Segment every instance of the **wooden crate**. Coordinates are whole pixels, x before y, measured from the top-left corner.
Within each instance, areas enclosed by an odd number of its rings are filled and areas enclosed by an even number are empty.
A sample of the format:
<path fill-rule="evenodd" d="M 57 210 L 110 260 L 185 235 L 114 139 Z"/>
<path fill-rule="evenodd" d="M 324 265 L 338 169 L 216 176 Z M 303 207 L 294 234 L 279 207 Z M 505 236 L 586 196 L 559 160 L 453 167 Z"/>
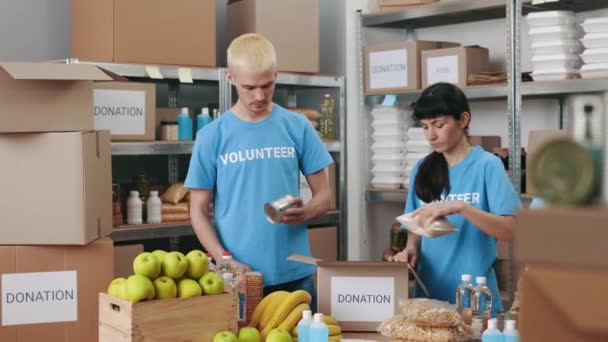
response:
<path fill-rule="evenodd" d="M 133 303 L 99 293 L 99 342 L 142 342 L 146 341 L 163 342 L 210 342 L 218 331 L 229 330 L 237 333 L 237 304 L 236 297 L 231 294 L 214 295 L 183 299 L 171 299 L 148 301 Z"/>

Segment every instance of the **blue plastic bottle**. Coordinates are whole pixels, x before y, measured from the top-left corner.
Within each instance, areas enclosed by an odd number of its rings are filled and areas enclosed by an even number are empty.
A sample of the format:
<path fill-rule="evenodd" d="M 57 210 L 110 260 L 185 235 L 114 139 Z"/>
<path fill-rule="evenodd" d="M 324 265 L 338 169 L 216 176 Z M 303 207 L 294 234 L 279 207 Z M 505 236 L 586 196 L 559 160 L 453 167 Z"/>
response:
<path fill-rule="evenodd" d="M 192 140 L 192 119 L 190 118 L 189 111 L 187 107 L 183 107 L 177 117 L 178 127 L 178 140 Z"/>
<path fill-rule="evenodd" d="M 213 120 L 209 114 L 209 108 L 205 107 L 203 107 L 201 112 L 197 117 L 197 128 L 196 130 L 197 132 L 206 125 L 212 122 L 212 120 Z"/>
<path fill-rule="evenodd" d="M 313 323 L 311 324 L 310 329 L 309 342 L 328 342 L 329 338 L 329 333 L 328 328 L 323 321 L 323 313 L 315 313 Z"/>
<path fill-rule="evenodd" d="M 498 330 L 497 326 L 497 322 L 496 318 L 491 318 L 493 319 L 488 320 L 488 328 L 483 332 L 482 337 L 482 342 L 504 342 L 504 337 L 500 330 Z"/>
<path fill-rule="evenodd" d="M 516 321 L 514 320 L 506 320 L 505 323 L 505 329 L 503 330 L 504 342 L 519 342 L 519 334 L 516 328 Z"/>
<path fill-rule="evenodd" d="M 302 314 L 302 318 L 297 325 L 298 341 L 301 342 L 310 342 L 310 329 L 313 322 L 311 310 L 304 310 Z"/>

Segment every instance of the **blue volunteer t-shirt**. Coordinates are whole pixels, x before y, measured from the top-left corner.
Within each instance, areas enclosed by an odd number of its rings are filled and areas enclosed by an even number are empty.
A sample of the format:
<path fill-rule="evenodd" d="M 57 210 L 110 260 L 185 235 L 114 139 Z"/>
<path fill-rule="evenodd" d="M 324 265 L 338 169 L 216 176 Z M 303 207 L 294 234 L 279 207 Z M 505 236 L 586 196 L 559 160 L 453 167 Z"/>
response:
<path fill-rule="evenodd" d="M 422 238 L 418 270 L 420 277 L 427 287 L 432 298 L 455 303 L 455 292 L 461 281 L 460 274 L 472 274 L 474 283 L 476 276 L 487 276 L 487 286 L 491 289 L 493 296 L 493 315 L 504 310 L 500 297 L 496 277 L 493 266 L 497 257 L 496 239 L 488 235 L 466 220 L 459 213 L 447 217 L 448 221 L 455 225 L 460 231 L 437 238 Z M 505 171 L 502 162 L 495 156 L 485 151 L 480 146 L 474 146 L 464 160 L 449 168 L 449 175 L 451 190 L 444 200 L 461 200 L 479 209 L 496 215 L 507 216 L 513 215 L 522 204 Z M 409 191 L 405 208 L 406 213 L 411 212 L 425 204 L 416 196 L 414 188 L 415 178 L 419 168 L 418 163 L 411 174 Z M 425 295 L 417 288 L 414 295 Z"/>
<path fill-rule="evenodd" d="M 255 123 L 242 121 L 231 112 L 225 112 L 219 119 L 204 127 L 197 134 L 185 183 L 186 188 L 214 190 L 214 212 L 215 226 L 220 240 L 226 250 L 232 252 L 235 259 L 249 266 L 252 270 L 262 272 L 265 286 L 274 285 L 299 279 L 310 275 L 315 271 L 315 267 L 285 260 L 290 255 L 294 253 L 310 256 L 306 225 L 271 224 L 264 215 L 264 203 L 287 194 L 299 196 L 299 180 L 300 170 L 305 175 L 316 173 L 331 164 L 333 160 L 319 136 L 305 116 L 288 111 L 274 103 L 272 111 L 264 120 Z"/>

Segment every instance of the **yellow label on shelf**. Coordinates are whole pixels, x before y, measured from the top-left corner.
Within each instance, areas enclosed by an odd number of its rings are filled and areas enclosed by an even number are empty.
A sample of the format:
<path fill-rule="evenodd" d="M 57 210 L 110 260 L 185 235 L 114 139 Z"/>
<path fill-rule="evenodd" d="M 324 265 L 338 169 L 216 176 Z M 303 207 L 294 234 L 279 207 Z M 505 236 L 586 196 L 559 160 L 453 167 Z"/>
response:
<path fill-rule="evenodd" d="M 194 83 L 192 77 L 192 72 L 190 68 L 178 68 L 178 76 L 181 83 Z"/>
<path fill-rule="evenodd" d="M 163 79 L 164 77 L 162 75 L 158 66 L 145 66 L 145 74 L 149 77 L 153 79 Z"/>

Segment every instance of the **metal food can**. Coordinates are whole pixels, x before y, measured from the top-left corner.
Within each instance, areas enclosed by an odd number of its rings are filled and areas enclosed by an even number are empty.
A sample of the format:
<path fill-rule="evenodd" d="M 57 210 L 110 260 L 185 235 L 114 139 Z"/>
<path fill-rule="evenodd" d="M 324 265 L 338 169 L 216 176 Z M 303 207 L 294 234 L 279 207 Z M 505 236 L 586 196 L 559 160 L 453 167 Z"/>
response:
<path fill-rule="evenodd" d="M 297 205 L 291 201 L 295 198 L 288 194 L 276 199 L 266 203 L 264 207 L 266 217 L 268 221 L 275 224 L 280 223 L 284 216 L 287 209 L 291 208 Z"/>

